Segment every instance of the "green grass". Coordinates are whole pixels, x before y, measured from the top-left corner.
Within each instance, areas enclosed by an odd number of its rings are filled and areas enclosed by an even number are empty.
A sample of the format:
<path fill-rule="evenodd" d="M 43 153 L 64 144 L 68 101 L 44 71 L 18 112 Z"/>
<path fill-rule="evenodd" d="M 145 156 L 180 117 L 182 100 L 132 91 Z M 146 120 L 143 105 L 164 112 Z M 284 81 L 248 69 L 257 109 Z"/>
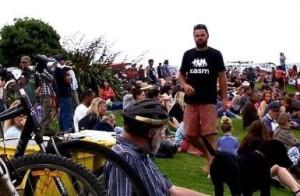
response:
<path fill-rule="evenodd" d="M 297 91 L 296 87 L 291 85 L 287 85 L 285 88 L 285 91 L 288 93 L 295 93 Z"/>
<path fill-rule="evenodd" d="M 184 153 L 178 153 L 171 159 L 156 159 L 155 161 L 157 165 L 162 172 L 167 175 L 174 185 L 185 187 L 198 191 L 211 195 L 213 195 L 214 191 L 213 186 L 210 179 L 202 173 L 201 167 L 205 164 L 205 159 L 202 157 L 198 157 Z M 234 135 L 239 138 L 239 140 L 245 136 L 246 132 L 242 128 L 242 123 L 240 119 L 233 119 Z M 291 193 L 288 189 L 272 187 L 272 195 L 280 196 L 287 195 L 291 195 Z M 225 195 L 230 195 L 228 188 L 225 188 Z M 295 133 L 298 138 L 300 136 L 300 132 L 296 131 Z M 257 192 L 255 195 L 259 195 Z"/>
<path fill-rule="evenodd" d="M 213 196 L 214 190 L 213 185 L 211 182 L 211 180 L 204 175 L 201 168 L 206 162 L 205 158 L 192 155 L 185 153 L 177 153 L 173 158 L 167 159 L 156 158 L 155 161 L 156 164 L 162 173 L 166 175 L 171 181 L 174 185 L 188 188 L 208 194 Z M 233 134 L 240 140 L 246 135 L 246 131 L 242 129 L 242 121 L 236 118 L 232 120 L 234 129 Z M 287 195 L 291 195 L 291 192 L 289 190 L 281 188 L 272 187 L 272 195 L 281 196 Z M 120 112 L 116 112 L 116 124 L 122 127 L 122 118 Z M 225 186 L 225 195 L 230 195 L 229 189 Z M 296 136 L 300 138 L 300 131 L 295 131 Z M 253 195 L 259 195 L 258 193 Z"/>
<path fill-rule="evenodd" d="M 156 158 L 155 162 L 161 171 L 171 180 L 174 185 L 185 187 L 211 195 L 213 195 L 214 191 L 213 186 L 210 179 L 207 178 L 202 172 L 201 168 L 206 162 L 204 158 L 191 155 L 184 153 L 177 153 L 173 158 L 169 159 L 162 159 Z M 242 123 L 240 119 L 232 119 L 233 127 L 234 128 L 233 135 L 237 137 L 240 141 L 246 134 L 246 132 L 242 127 Z M 288 189 L 272 187 L 271 194 L 278 196 L 291 195 L 291 193 Z M 123 123 L 121 118 L 120 112 L 116 112 L 116 124 L 121 127 Z M 296 88 L 293 86 L 286 86 L 285 90 L 289 93 L 293 93 L 296 92 Z M 294 131 L 296 137 L 300 138 L 300 131 Z M 225 195 L 230 195 L 228 188 L 225 188 Z M 253 195 L 259 195 L 258 193 Z"/>
<path fill-rule="evenodd" d="M 156 164 L 162 173 L 166 175 L 171 181 L 175 185 L 188 188 L 208 194 L 213 195 L 214 190 L 210 179 L 205 176 L 202 172 L 201 168 L 206 162 L 204 158 L 191 155 L 184 153 L 177 153 L 173 158 L 169 159 L 162 159 L 156 158 L 155 161 Z M 246 131 L 242 129 L 242 123 L 240 119 L 232 119 L 234 130 L 232 134 L 241 140 L 245 135 Z M 281 196 L 287 195 L 291 195 L 291 192 L 289 190 L 281 188 L 272 187 L 272 195 Z M 115 112 L 116 118 L 116 124 L 121 127 L 123 123 L 120 111 Z M 300 138 L 300 131 L 294 131 L 296 137 Z M 225 195 L 230 195 L 227 187 L 225 185 Z M 258 193 L 253 195 L 259 195 Z"/>

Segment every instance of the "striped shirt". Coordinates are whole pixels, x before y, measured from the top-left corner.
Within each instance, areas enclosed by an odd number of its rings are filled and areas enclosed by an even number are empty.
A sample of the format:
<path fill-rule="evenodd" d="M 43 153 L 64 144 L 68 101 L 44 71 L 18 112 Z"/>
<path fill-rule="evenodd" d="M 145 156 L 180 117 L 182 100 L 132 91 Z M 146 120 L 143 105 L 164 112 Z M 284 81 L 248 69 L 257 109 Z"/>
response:
<path fill-rule="evenodd" d="M 162 174 L 147 155 L 138 147 L 130 143 L 120 136 L 117 136 L 117 145 L 113 146 L 113 150 L 123 158 L 137 173 L 146 187 L 149 195 L 154 196 L 164 196 L 169 195 L 169 190 L 172 186 L 172 183 L 162 175 Z M 126 177 L 126 175 L 111 163 L 106 164 L 105 176 L 106 175 L 108 190 L 108 195 L 117 196 L 133 196 L 133 189 L 131 182 Z"/>

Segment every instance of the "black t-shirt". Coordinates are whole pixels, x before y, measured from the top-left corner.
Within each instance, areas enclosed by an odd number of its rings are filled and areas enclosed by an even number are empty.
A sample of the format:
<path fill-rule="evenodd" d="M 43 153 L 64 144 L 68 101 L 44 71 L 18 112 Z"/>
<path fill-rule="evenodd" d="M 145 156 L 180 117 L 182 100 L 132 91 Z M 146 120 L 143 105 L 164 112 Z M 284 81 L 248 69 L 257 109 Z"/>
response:
<path fill-rule="evenodd" d="M 216 104 L 217 94 L 217 84 L 216 84 L 219 72 L 225 71 L 225 68 L 223 58 L 221 52 L 213 48 L 209 47 L 204 51 L 199 51 L 194 48 L 189 50 L 185 52 L 182 60 L 182 64 L 180 70 L 182 74 L 187 76 L 187 83 L 191 85 L 195 90 L 195 94 L 191 96 L 185 95 L 184 99 L 186 103 L 191 104 L 195 103 L 206 104 Z"/>
<path fill-rule="evenodd" d="M 67 74 L 68 69 L 62 68 L 57 68 L 54 73 L 54 75 L 56 82 L 57 93 L 58 97 L 71 97 L 71 85 L 66 82 L 65 79 L 65 78 Z"/>
<path fill-rule="evenodd" d="M 176 118 L 176 119 L 179 123 L 183 121 L 183 111 L 181 107 L 177 102 L 170 110 L 169 112 L 169 116 L 172 117 Z"/>

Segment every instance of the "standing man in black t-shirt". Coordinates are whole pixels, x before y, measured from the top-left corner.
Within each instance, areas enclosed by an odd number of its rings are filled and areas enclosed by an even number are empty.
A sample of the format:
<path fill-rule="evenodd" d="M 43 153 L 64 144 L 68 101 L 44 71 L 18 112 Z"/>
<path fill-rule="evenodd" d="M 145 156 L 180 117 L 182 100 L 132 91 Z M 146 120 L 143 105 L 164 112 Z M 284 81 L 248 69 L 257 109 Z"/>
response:
<path fill-rule="evenodd" d="M 184 126 L 186 139 L 194 146 L 199 149 L 203 149 L 203 145 L 200 136 L 204 136 L 212 146 L 216 149 L 216 133 L 217 135 L 216 126 L 216 120 L 217 116 L 216 111 L 217 89 L 217 80 L 219 81 L 220 93 L 223 105 L 226 107 L 227 101 L 227 82 L 225 68 L 221 52 L 206 45 L 209 36 L 208 31 L 206 26 L 202 24 L 199 24 L 194 27 L 193 33 L 196 47 L 185 52 L 183 56 L 181 68 L 180 67 L 179 81 L 185 92 L 185 98 L 186 105 L 184 113 Z M 209 167 L 213 157 L 207 152 L 208 163 L 207 167 L 203 168 L 204 172 L 209 172 Z"/>

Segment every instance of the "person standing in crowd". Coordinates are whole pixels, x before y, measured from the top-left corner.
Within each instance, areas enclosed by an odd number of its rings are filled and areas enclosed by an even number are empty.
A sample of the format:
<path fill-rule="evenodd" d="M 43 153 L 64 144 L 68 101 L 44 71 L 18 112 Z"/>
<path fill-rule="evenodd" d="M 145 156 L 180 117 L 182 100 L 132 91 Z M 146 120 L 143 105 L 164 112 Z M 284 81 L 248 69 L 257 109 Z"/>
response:
<path fill-rule="evenodd" d="M 71 85 L 72 101 L 73 109 L 75 109 L 79 104 L 79 100 L 77 91 L 78 87 L 78 81 L 77 81 L 75 73 L 73 69 L 74 67 L 73 63 L 71 61 L 67 61 L 65 64 L 70 67 L 69 73 L 72 79 Z"/>
<path fill-rule="evenodd" d="M 54 77 L 56 81 L 57 90 L 57 94 L 59 109 L 59 127 L 62 132 L 71 132 L 73 129 L 73 114 L 72 101 L 72 97 L 71 86 L 72 78 L 69 72 L 70 68 L 62 65 L 66 65 L 64 64 L 66 59 L 64 55 L 58 55 L 54 56 L 54 57 L 62 66 L 55 69 L 54 76 Z"/>
<path fill-rule="evenodd" d="M 278 66 L 275 73 L 276 75 L 276 83 L 277 81 L 281 90 L 284 90 L 284 84 L 285 80 L 284 82 L 285 72 L 279 67 L 281 66 Z"/>
<path fill-rule="evenodd" d="M 194 40 L 196 44 L 196 48 L 190 49 L 184 53 L 180 70 L 179 81 L 185 93 L 185 98 L 186 105 L 184 113 L 184 129 L 187 140 L 193 145 L 200 150 L 203 150 L 203 145 L 200 135 L 206 138 L 213 148 L 217 148 L 217 141 L 216 121 L 217 115 L 216 111 L 217 89 L 217 79 L 219 82 L 220 94 L 223 105 L 223 107 L 227 107 L 227 84 L 226 73 L 223 58 L 221 52 L 207 45 L 209 34 L 207 28 L 204 24 L 197 24 L 193 30 Z M 208 160 L 208 165 L 202 169 L 207 174 L 213 157 L 206 151 L 206 153 Z"/>
<path fill-rule="evenodd" d="M 150 82 L 148 83 L 155 84 L 157 81 L 157 79 L 154 67 L 153 68 L 154 61 L 153 59 L 149 59 L 148 62 L 149 65 L 146 68 L 146 72 L 147 80 Z"/>
<path fill-rule="evenodd" d="M 159 79 L 164 78 L 163 69 L 162 65 L 160 62 L 157 67 L 157 75 Z"/>
<path fill-rule="evenodd" d="M 51 120 L 54 116 L 55 115 L 52 109 L 56 106 L 55 99 L 56 95 L 53 88 L 54 78 L 48 71 L 49 70 L 45 69 L 37 68 L 37 75 L 39 79 L 40 83 L 39 89 L 40 101 L 42 108 L 42 118 L 41 118 L 44 123 L 42 123 L 42 130 L 44 134 L 53 134 L 50 132 L 52 132 L 49 127 Z"/>
<path fill-rule="evenodd" d="M 138 69 L 138 80 L 144 81 L 145 79 L 145 70 L 143 69 L 143 65 L 141 64 Z"/>
<path fill-rule="evenodd" d="M 162 68 L 164 78 L 167 82 L 171 80 L 171 73 L 169 67 L 169 61 L 167 60 L 165 60 L 163 65 Z"/>
<path fill-rule="evenodd" d="M 31 63 L 31 58 L 28 56 L 22 56 L 21 59 L 20 64 L 20 68 L 24 77 L 21 81 L 21 84 L 24 88 L 32 104 L 34 104 L 36 100 L 36 93 L 38 85 L 37 80 L 38 82 L 38 79 L 36 75 L 32 69 L 30 69 Z"/>
<path fill-rule="evenodd" d="M 280 68 L 282 71 L 286 71 L 286 63 L 285 65 L 286 58 L 283 52 L 280 52 L 280 60 L 279 58 L 280 64 Z"/>
<path fill-rule="evenodd" d="M 187 196 L 199 196 L 204 194 L 185 188 L 176 186 L 171 183 L 166 176 L 163 175 L 149 157 L 148 154 L 156 154 L 165 135 L 165 126 L 168 121 L 168 113 L 159 102 L 152 99 L 146 99 L 130 106 L 122 112 L 124 123 L 124 130 L 119 137 L 117 135 L 117 141 L 113 149 L 119 156 L 123 157 L 126 162 L 136 171 L 146 188 L 149 195 L 154 196 L 168 195 Z M 104 175 L 107 185 L 108 195 L 121 196 L 133 196 L 134 190 L 132 183 L 122 171 L 112 163 L 108 162 L 104 170 Z"/>

